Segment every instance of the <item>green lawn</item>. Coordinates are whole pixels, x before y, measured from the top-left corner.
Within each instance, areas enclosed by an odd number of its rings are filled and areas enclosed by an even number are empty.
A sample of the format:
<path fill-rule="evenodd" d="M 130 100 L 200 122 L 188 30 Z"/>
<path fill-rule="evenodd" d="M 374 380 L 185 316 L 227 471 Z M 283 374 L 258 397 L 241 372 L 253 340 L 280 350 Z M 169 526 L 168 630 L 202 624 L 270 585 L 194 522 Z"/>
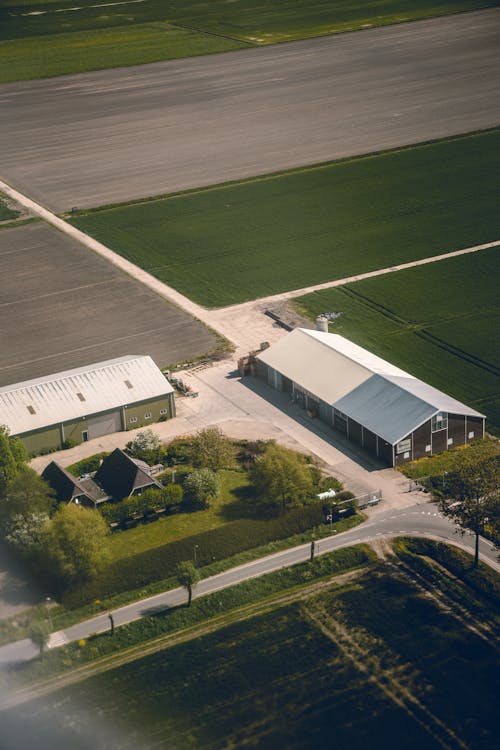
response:
<path fill-rule="evenodd" d="M 341 312 L 342 316 L 330 324 L 330 331 L 341 334 L 486 414 L 490 422 L 489 427 L 500 428 L 500 346 L 497 333 L 500 326 L 500 309 L 498 293 L 498 281 L 500 277 L 500 248 L 495 248 L 351 284 L 341 288 L 321 291 L 298 299 L 295 304 L 313 318 L 321 312 Z"/>
<path fill-rule="evenodd" d="M 266 44 L 388 24 L 497 5 L 497 0 L 372 0 L 338 0 L 334 3 L 323 0 L 276 0 L 271 3 L 260 0 L 213 0 L 201 3 L 196 0 L 151 0 L 109 3 L 98 3 L 94 0 L 82 0 L 75 5 L 62 0 L 5 0 L 0 8 L 0 81 L 35 78 L 120 66 L 124 66 L 226 50 L 244 46 Z"/>
<path fill-rule="evenodd" d="M 98 209 L 70 219 L 72 223 L 200 304 L 216 307 L 228 305 L 490 241 L 500 237 L 500 215 L 497 198 L 500 169 L 500 130 L 286 173 L 123 206 Z"/>
<path fill-rule="evenodd" d="M 22 716 L 23 737 L 51 738 L 54 747 L 54 733 L 63 733 L 66 727 L 91 726 L 100 738 L 104 729 L 99 717 L 106 717 L 106 727 L 114 739 L 113 748 L 211 748 L 234 747 L 303 749 L 334 746 L 340 750 L 376 750 L 396 747 L 405 750 L 433 750 L 440 747 L 469 747 L 478 750 L 496 749 L 497 707 L 495 686 L 497 664 L 494 645 L 480 637 L 422 593 L 408 581 L 385 571 L 367 571 L 360 579 L 311 595 L 302 602 L 270 605 L 270 611 L 231 623 L 208 635 L 196 637 L 196 630 L 189 641 L 105 672 L 76 685 L 21 706 L 19 714 L 4 711 L 3 724 L 6 735 Z M 56 710 L 59 721 L 51 719 Z"/>
<path fill-rule="evenodd" d="M 208 509 L 191 513 L 181 513 L 162 518 L 151 524 L 140 525 L 133 529 L 113 534 L 110 540 L 110 550 L 113 561 L 128 557 L 131 553 L 135 554 L 204 532 L 218 527 L 227 522 L 227 517 L 221 511 L 229 505 L 237 502 L 236 490 L 249 487 L 250 483 L 247 475 L 243 472 L 229 471 L 221 471 L 221 492 L 218 498 L 211 503 Z"/>

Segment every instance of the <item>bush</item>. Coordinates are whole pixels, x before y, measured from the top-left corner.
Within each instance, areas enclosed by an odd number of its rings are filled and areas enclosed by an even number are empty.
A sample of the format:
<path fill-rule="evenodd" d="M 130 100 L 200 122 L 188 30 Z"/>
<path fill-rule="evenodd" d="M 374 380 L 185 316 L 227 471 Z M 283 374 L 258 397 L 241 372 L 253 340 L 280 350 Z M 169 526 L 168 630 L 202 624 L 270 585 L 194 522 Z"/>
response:
<path fill-rule="evenodd" d="M 353 499 L 355 498 L 355 495 L 351 492 L 347 490 L 343 490 L 339 492 L 338 492 L 335 498 L 336 503 L 337 502 L 341 502 Z"/>
<path fill-rule="evenodd" d="M 96 599 L 103 599 L 113 594 L 144 586 L 152 582 L 164 579 L 174 575 L 177 562 L 192 559 L 194 546 L 198 545 L 198 565 L 203 566 L 217 560 L 222 560 L 234 554 L 280 539 L 289 537 L 321 524 L 324 520 L 321 506 L 315 505 L 304 508 L 292 510 L 276 518 L 265 521 L 246 519 L 231 522 L 215 529 L 121 559 L 113 563 L 94 581 L 76 590 L 68 591 L 64 596 L 65 605 L 75 607 Z"/>
<path fill-rule="evenodd" d="M 340 480 L 335 477 L 323 477 L 320 481 L 318 485 L 318 492 L 323 492 L 332 489 L 339 493 L 343 492 L 343 484 Z M 352 498 L 354 497 L 350 492 Z"/>
<path fill-rule="evenodd" d="M 169 465 L 175 465 L 179 463 L 185 463 L 190 458 L 191 452 L 191 441 L 184 438 L 179 438 L 168 445 L 166 452 L 166 458 Z"/>
<path fill-rule="evenodd" d="M 75 447 L 78 443 L 74 440 L 70 439 L 67 439 L 63 441 L 61 445 L 61 449 L 65 450 L 68 449 Z"/>

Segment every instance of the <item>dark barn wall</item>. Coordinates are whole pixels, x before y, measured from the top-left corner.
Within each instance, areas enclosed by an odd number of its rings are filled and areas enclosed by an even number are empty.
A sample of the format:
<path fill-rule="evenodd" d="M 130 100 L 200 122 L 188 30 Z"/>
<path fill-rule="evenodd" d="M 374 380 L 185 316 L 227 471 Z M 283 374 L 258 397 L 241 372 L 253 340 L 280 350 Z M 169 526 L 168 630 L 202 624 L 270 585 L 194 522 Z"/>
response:
<path fill-rule="evenodd" d="M 349 439 L 359 445 L 363 444 L 362 443 L 362 439 L 361 424 L 354 420 L 349 418 L 348 421 L 348 433 Z"/>
<path fill-rule="evenodd" d="M 470 440 L 475 440 L 484 437 L 484 419 L 477 417 L 467 417 L 467 442 L 470 442 Z M 469 433 L 474 431 L 474 436 L 469 438 Z"/>
<path fill-rule="evenodd" d="M 431 451 L 426 452 L 426 446 L 431 446 L 432 450 L 431 433 L 431 420 L 429 420 L 412 432 L 413 438 L 413 457 L 414 459 L 423 457 L 427 455 L 431 455 Z"/>
<path fill-rule="evenodd" d="M 439 453 L 445 451 L 447 448 L 447 429 L 443 429 L 432 433 L 432 453 Z"/>
<path fill-rule="evenodd" d="M 366 428 L 363 428 L 363 444 L 364 448 L 373 454 L 377 456 L 377 439 L 376 434 Z"/>
<path fill-rule="evenodd" d="M 466 441 L 466 435 L 465 431 L 466 427 L 465 422 L 465 417 L 461 415 L 448 414 L 448 438 L 453 440 L 449 447 L 460 445 L 463 445 Z"/>

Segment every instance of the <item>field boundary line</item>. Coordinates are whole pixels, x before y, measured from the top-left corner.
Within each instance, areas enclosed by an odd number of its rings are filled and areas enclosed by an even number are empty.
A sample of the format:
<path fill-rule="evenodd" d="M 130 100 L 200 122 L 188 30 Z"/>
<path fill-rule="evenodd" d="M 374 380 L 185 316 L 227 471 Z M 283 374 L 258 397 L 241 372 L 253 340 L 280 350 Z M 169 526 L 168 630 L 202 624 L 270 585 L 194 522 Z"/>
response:
<path fill-rule="evenodd" d="M 313 285 L 256 299 L 251 302 L 246 302 L 222 308 L 217 308 L 217 311 L 236 311 L 255 303 L 264 304 L 282 301 L 305 295 L 317 291 L 342 286 L 363 280 L 404 270 L 411 268 L 436 262 L 500 246 L 500 239 L 490 242 L 441 254 L 399 264 L 339 279 Z"/>
<path fill-rule="evenodd" d="M 165 299 L 173 303 L 204 323 L 210 325 L 210 321 L 205 313 L 205 309 L 190 300 L 179 292 L 140 268 L 103 244 L 70 224 L 43 206 L 4 182 L 0 180 L 0 191 L 11 197 L 57 229 L 90 249 L 107 260 L 130 276 L 144 284 Z"/>

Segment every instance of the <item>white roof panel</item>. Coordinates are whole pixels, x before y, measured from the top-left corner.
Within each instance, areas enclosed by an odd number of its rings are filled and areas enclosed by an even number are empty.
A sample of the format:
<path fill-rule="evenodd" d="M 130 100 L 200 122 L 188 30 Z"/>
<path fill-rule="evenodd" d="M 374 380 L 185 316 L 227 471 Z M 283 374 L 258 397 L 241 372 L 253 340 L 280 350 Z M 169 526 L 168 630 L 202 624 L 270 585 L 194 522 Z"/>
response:
<path fill-rule="evenodd" d="M 131 355 L 103 362 L 0 388 L 0 424 L 6 424 L 13 435 L 19 434 L 79 418 L 172 393 L 172 387 L 150 356 L 135 356 Z"/>
<path fill-rule="evenodd" d="M 327 403 L 331 404 L 371 376 L 370 370 L 354 360 L 349 360 L 330 346 L 328 341 L 324 341 L 316 336 L 310 336 L 318 332 L 303 329 L 296 329 L 287 336 L 281 339 L 269 348 L 258 354 L 258 359 L 287 377 L 304 389 Z"/>

